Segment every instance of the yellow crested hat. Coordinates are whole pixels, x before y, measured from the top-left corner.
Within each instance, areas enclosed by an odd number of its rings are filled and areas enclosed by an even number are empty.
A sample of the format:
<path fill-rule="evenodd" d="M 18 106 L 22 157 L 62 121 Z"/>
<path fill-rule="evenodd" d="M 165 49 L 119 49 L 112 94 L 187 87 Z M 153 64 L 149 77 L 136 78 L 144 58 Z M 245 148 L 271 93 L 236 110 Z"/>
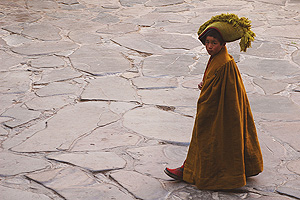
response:
<path fill-rule="evenodd" d="M 213 17 L 202 25 L 200 27 L 198 33 L 199 39 L 205 46 L 205 42 L 206 34 L 209 30 L 214 29 L 218 31 L 225 42 L 231 42 L 236 40 L 241 39 L 239 44 L 240 46 L 240 50 L 246 52 L 247 48 L 251 47 L 251 42 L 254 41 L 255 33 L 250 30 L 251 26 L 251 21 L 247 18 L 244 17 L 240 18 L 237 15 L 233 14 L 222 14 Z"/>

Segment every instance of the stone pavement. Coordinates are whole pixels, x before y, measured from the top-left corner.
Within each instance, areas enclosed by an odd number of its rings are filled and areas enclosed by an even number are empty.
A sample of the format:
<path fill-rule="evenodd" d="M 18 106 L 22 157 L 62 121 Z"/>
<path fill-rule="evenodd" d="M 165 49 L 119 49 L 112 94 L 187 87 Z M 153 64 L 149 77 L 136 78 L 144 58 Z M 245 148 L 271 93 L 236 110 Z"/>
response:
<path fill-rule="evenodd" d="M 47 200 L 152 199 L 180 200 L 185 199 L 300 199 L 300 41 L 300 0 L 103 0 L 0 0 L 0 7 L 0 103 L 0 200 L 38 199 Z M 164 167 L 178 167 L 184 161 L 190 139 L 199 91 L 196 86 L 201 80 L 208 56 L 196 33 L 200 25 L 212 16 L 222 13 L 234 13 L 252 20 L 253 30 L 257 35 L 256 40 L 246 53 L 241 53 L 237 42 L 227 44 L 229 51 L 234 57 L 242 74 L 256 123 L 265 165 L 264 173 L 248 179 L 246 186 L 232 191 L 202 191 L 189 184 L 170 180 L 163 172 Z"/>

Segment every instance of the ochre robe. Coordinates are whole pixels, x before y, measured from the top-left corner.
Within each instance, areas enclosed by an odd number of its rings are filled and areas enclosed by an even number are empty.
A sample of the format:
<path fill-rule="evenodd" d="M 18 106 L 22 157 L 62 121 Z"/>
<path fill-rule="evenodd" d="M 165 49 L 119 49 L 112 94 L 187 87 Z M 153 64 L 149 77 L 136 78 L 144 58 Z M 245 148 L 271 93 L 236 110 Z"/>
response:
<path fill-rule="evenodd" d="M 203 85 L 197 106 L 197 112 L 192 137 L 184 167 L 183 177 L 184 181 L 194 184 L 200 189 L 214 190 L 225 189 L 231 189 L 241 187 L 246 184 L 246 177 L 255 175 L 263 171 L 263 163 L 262 156 L 254 122 L 246 92 L 242 80 L 240 73 L 233 58 L 229 55 L 225 46 L 220 52 L 211 59 L 207 67 Z"/>

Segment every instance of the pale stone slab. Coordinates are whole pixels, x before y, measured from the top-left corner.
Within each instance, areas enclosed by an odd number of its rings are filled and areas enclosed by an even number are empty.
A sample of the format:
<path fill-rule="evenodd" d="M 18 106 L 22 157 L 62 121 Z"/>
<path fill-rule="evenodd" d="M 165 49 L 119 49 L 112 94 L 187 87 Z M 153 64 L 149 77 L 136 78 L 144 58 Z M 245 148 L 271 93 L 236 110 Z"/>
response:
<path fill-rule="evenodd" d="M 20 200 L 20 198 L 28 200 L 50 200 L 52 199 L 43 194 L 39 194 L 28 191 L 24 191 L 24 190 L 17 189 L 1 186 L 0 187 L 0 196 L 2 200 Z"/>
<path fill-rule="evenodd" d="M 252 48 L 247 49 L 247 52 L 244 54 L 250 55 L 262 57 L 267 58 L 284 59 L 284 58 L 286 54 L 285 50 L 283 49 L 279 43 L 263 42 L 259 41 L 255 41 L 251 44 Z"/>
<path fill-rule="evenodd" d="M 200 45 L 200 42 L 194 38 L 190 35 L 174 34 L 146 34 L 145 37 L 146 40 L 154 44 L 156 44 L 160 46 L 165 49 L 179 49 L 190 50 Z"/>
<path fill-rule="evenodd" d="M 164 13 L 178 13 L 188 11 L 190 11 L 191 8 L 195 8 L 193 6 L 186 4 L 175 4 L 177 5 L 173 5 L 165 7 L 166 6 L 160 7 L 155 9 L 155 12 Z M 192 33 L 191 31 L 190 33 Z"/>
<path fill-rule="evenodd" d="M 174 107 L 181 106 L 196 106 L 197 102 L 197 100 L 199 97 L 199 90 L 197 89 L 190 89 L 174 88 L 176 89 L 171 89 L 151 90 L 139 90 L 138 93 L 139 94 L 141 98 L 143 103 L 152 105 L 167 106 L 176 106 Z"/>
<path fill-rule="evenodd" d="M 157 178 L 167 180 L 171 180 L 163 171 L 165 167 L 175 168 L 180 167 L 183 163 L 186 157 L 187 151 L 187 147 L 167 145 L 160 145 L 158 146 L 151 146 L 143 147 L 128 149 L 127 151 L 134 159 L 134 169 L 138 172 L 142 174 Z"/>
<path fill-rule="evenodd" d="M 0 87 L 0 92 L 3 94 L 21 94 L 25 93 L 30 90 L 30 83 L 31 85 L 30 78 L 30 72 L 24 71 L 11 71 L 9 72 L 4 72 L 0 73 L 1 84 Z"/>
<path fill-rule="evenodd" d="M 286 76 L 291 76 L 300 73 L 300 69 L 286 60 L 279 60 L 271 59 L 273 60 L 265 59 L 252 58 L 248 58 L 238 64 L 240 71 L 251 76 L 259 77 L 263 77 L 267 79 L 283 79 L 288 77 Z"/>
<path fill-rule="evenodd" d="M 292 60 L 297 64 L 300 66 L 300 51 L 298 50 L 292 53 Z"/>
<path fill-rule="evenodd" d="M 299 26 L 291 25 L 283 25 L 281 26 L 271 26 L 270 28 L 266 28 L 263 32 L 262 34 L 267 35 L 271 37 L 281 37 L 283 35 L 287 38 L 298 38 L 299 40 L 299 35 L 298 33 L 300 32 L 300 28 Z"/>
<path fill-rule="evenodd" d="M 271 94 L 275 94 L 280 92 L 284 90 L 288 85 L 287 83 L 281 82 L 275 80 L 271 80 L 260 78 L 254 78 L 254 83 L 256 84 L 264 90 L 265 94 L 269 95 Z"/>
<path fill-rule="evenodd" d="M 299 175 L 300 175 L 300 160 L 296 160 L 292 161 L 287 164 L 287 168 L 291 171 Z"/>
<path fill-rule="evenodd" d="M 13 34 L 11 35 L 7 35 L 9 36 L 3 37 L 3 38 L 7 45 L 12 46 L 16 46 L 26 43 L 32 42 L 33 41 L 29 39 L 17 34 Z"/>
<path fill-rule="evenodd" d="M 164 189 L 159 181 L 151 177 L 144 175 L 142 175 L 136 172 L 132 171 L 119 171 L 111 174 L 109 175 L 137 198 L 142 199 L 148 200 L 153 199 L 159 199 L 164 197 L 167 195 L 167 191 Z"/>
<path fill-rule="evenodd" d="M 48 24 L 32 24 L 34 25 L 25 26 L 23 29 L 22 34 L 26 35 L 32 38 L 34 38 L 45 41 L 56 41 L 61 39 L 60 33 L 60 29 L 55 26 Z"/>
<path fill-rule="evenodd" d="M 300 106 L 300 93 L 299 92 L 295 92 L 291 94 L 291 97 L 290 97 L 293 102 Z"/>
<path fill-rule="evenodd" d="M 44 97 L 60 95 L 67 95 L 76 96 L 80 94 L 81 90 L 80 86 L 79 85 L 66 82 L 53 82 L 37 90 L 36 93 L 39 97 Z"/>
<path fill-rule="evenodd" d="M 119 52 L 113 49 L 107 48 L 101 45 L 100 46 L 90 45 L 88 46 L 83 46 L 70 56 L 71 61 L 74 67 L 80 70 L 90 73 L 94 75 L 102 75 L 122 72 L 130 68 L 130 62 Z"/>
<path fill-rule="evenodd" d="M 9 108 L 16 102 L 19 97 L 19 95 L 17 94 L 1 94 L 0 97 L 0 103 L 1 101 L 0 108 L 0 113 L 2 113 Z M 7 119 L 12 119 L 10 118 L 9 118 Z M 2 116 L 1 118 L 3 118 Z M 2 123 L 2 120 L 1 121 Z"/>
<path fill-rule="evenodd" d="M 41 80 L 35 82 L 35 84 L 46 84 L 59 81 L 64 81 L 74 79 L 82 76 L 83 75 L 79 72 L 74 70 L 69 67 L 63 67 L 65 68 L 61 68 L 53 69 L 43 70 Z"/>
<path fill-rule="evenodd" d="M 69 50 L 74 50 L 79 47 L 78 46 L 78 45 L 72 42 L 66 41 L 46 41 L 42 42 L 35 42 L 23 44 L 19 46 L 13 47 L 10 49 L 14 52 L 23 55 L 33 56 L 44 55 L 51 55 L 57 53 L 58 53 Z"/>
<path fill-rule="evenodd" d="M 17 133 L 15 136 L 7 138 L 6 140 L 2 142 L 2 147 L 5 149 L 11 149 L 11 148 L 16 146 L 20 144 L 33 135 L 37 132 L 38 132 L 46 128 L 47 125 L 43 122 L 38 122 L 40 123 L 35 124 L 27 129 L 25 129 L 21 131 L 17 131 Z"/>
<path fill-rule="evenodd" d="M 81 96 L 82 101 L 83 100 L 95 100 L 120 101 L 139 102 L 140 100 L 133 87 L 131 86 L 129 81 L 123 78 L 117 77 L 103 77 L 91 80 L 90 79 L 90 84 L 86 87 Z"/>
<path fill-rule="evenodd" d="M 8 176 L 31 172 L 39 170 L 44 169 L 49 166 L 50 166 L 50 163 L 44 160 L 27 156 L 17 155 L 12 153 L 6 152 L 0 152 L 0 172 L 1 176 Z"/>
<path fill-rule="evenodd" d="M 61 67 L 65 65 L 65 64 L 64 60 L 56 56 L 44 56 L 46 57 L 42 57 L 35 59 L 29 61 L 30 66 L 36 68 L 48 68 Z"/>
<path fill-rule="evenodd" d="M 293 197 L 297 199 L 299 199 L 300 197 L 300 189 L 299 178 L 291 181 L 289 181 L 283 185 L 277 188 L 276 191 L 281 194 L 287 195 L 291 197 Z"/>
<path fill-rule="evenodd" d="M 181 76 L 188 75 L 188 74 L 190 70 L 189 66 L 196 62 L 193 58 L 193 55 L 192 55 L 170 54 L 169 55 L 151 56 L 145 58 L 143 66 L 143 74 L 146 76 L 165 76 L 169 75 L 174 76 Z"/>
<path fill-rule="evenodd" d="M 8 15 L 6 15 L 5 20 L 6 24 L 11 24 L 11 22 L 27 23 L 31 23 L 37 21 L 43 17 L 38 13 L 31 11 L 30 12 L 27 8 L 26 10 L 24 9 L 25 10 L 20 10 L 17 12 L 12 12 Z"/>
<path fill-rule="evenodd" d="M 133 34 L 128 34 L 121 36 L 112 38 L 112 41 L 116 43 L 129 49 L 135 50 L 135 51 L 143 53 L 152 54 L 160 54 L 164 52 L 164 50 L 161 46 L 157 45 L 145 40 L 145 37 L 140 34 L 136 33 L 131 33 Z"/>
<path fill-rule="evenodd" d="M 20 64 L 21 63 L 23 59 L 22 58 L 13 56 L 9 54 L 4 51 L 1 51 L 0 49 L 0 53 L 1 61 L 0 70 L 1 72 L 6 71 L 8 71 L 10 68 Z M 1 79 L 2 81 L 2 78 Z M 1 84 L 2 86 L 2 83 Z"/>
<path fill-rule="evenodd" d="M 54 155 L 50 155 L 46 156 L 46 158 L 66 163 L 70 163 L 74 165 L 78 166 L 93 172 L 97 172 L 104 171 L 120 169 L 124 168 L 126 164 L 126 161 L 113 152 L 88 152 L 84 153 L 66 153 Z"/>
<path fill-rule="evenodd" d="M 170 141 L 177 142 L 190 142 L 191 134 L 192 132 L 194 119 L 189 117 L 185 117 L 181 115 L 171 112 L 161 110 L 156 108 L 150 107 L 141 107 L 143 108 L 138 108 L 125 113 L 124 118 L 124 126 L 136 132 L 149 138 L 153 138 Z"/>
<path fill-rule="evenodd" d="M 123 127 L 118 123 L 114 123 L 97 129 L 87 136 L 77 141 L 72 149 L 72 151 L 97 151 L 105 149 L 109 149 L 117 147 L 131 146 L 135 145 L 139 142 L 140 138 L 139 136 L 133 134 Z"/>
<path fill-rule="evenodd" d="M 113 112 L 119 115 L 123 115 L 126 112 L 140 106 L 140 105 L 135 103 L 119 102 L 111 102 L 109 105 L 109 109 Z"/>
<path fill-rule="evenodd" d="M 136 24 L 141 26 L 150 27 L 154 25 L 159 22 L 167 21 L 171 22 L 180 23 L 187 22 L 187 20 L 185 17 L 178 14 L 170 13 L 152 13 L 154 12 L 139 16 L 133 19 L 130 19 L 124 22 L 126 22 Z"/>
<path fill-rule="evenodd" d="M 69 36 L 69 38 L 77 43 L 84 44 L 97 44 L 101 43 L 101 39 L 100 35 L 98 35 L 94 33 L 90 33 L 85 31 L 80 30 L 78 31 L 71 31 L 68 36 Z"/>
<path fill-rule="evenodd" d="M 102 12 L 100 12 L 97 17 L 92 20 L 94 22 L 98 22 L 104 24 L 115 23 L 120 22 L 120 21 L 119 17 L 108 13 Z"/>
<path fill-rule="evenodd" d="M 70 104 L 70 103 L 74 102 L 74 97 L 73 99 L 68 97 L 69 96 L 51 96 L 47 97 L 36 97 L 32 99 L 29 101 L 25 102 L 25 105 L 31 110 L 41 110 L 54 111 L 58 110 L 66 105 Z"/>
<path fill-rule="evenodd" d="M 137 4 L 143 4 L 149 0 L 120 0 L 120 4 L 123 6 L 125 6 L 129 7 L 133 6 Z"/>
<path fill-rule="evenodd" d="M 292 146 L 296 151 L 300 151 L 300 140 L 299 135 L 300 129 L 300 125 L 298 121 L 294 122 L 266 122 L 262 123 L 262 125 L 263 129 L 273 136 L 277 138 L 283 142 L 285 142 Z"/>
<path fill-rule="evenodd" d="M 59 194 L 66 199 L 89 200 L 93 200 L 98 199 L 100 200 L 113 199 L 131 200 L 132 198 L 114 185 L 112 184 L 100 183 L 90 175 L 79 169 L 71 167 L 61 168 L 47 171 L 28 175 L 26 176 L 34 180 L 55 191 Z"/>
<path fill-rule="evenodd" d="M 146 77 L 142 76 L 144 77 L 140 77 L 132 79 L 133 84 L 138 88 L 136 89 L 149 89 L 147 90 L 158 89 L 174 88 L 178 87 L 178 82 L 176 78 L 175 77 L 171 78 L 166 77 L 164 78 L 156 78 Z"/>
<path fill-rule="evenodd" d="M 105 113 L 108 113 L 109 111 L 106 103 L 102 102 L 86 102 L 84 103 L 80 103 L 73 105 L 68 106 L 61 110 L 59 110 L 57 114 L 47 121 L 47 127 L 43 130 L 36 132 L 33 136 L 29 138 L 21 144 L 13 148 L 14 151 L 23 152 L 55 151 L 61 150 L 65 150 L 69 149 L 76 139 L 88 133 L 89 133 L 101 124 L 105 123 L 107 124 L 113 121 L 105 121 L 101 120 L 101 116 Z"/>
<path fill-rule="evenodd" d="M 286 97 L 282 96 L 274 95 L 267 95 L 249 94 L 248 97 L 250 101 L 251 107 L 253 111 L 267 114 L 270 113 L 276 113 L 293 114 L 300 113 L 300 110 L 296 104 L 295 104 Z"/>
<path fill-rule="evenodd" d="M 97 33 L 104 34 L 113 34 L 115 35 L 120 34 L 124 34 L 132 32 L 135 32 L 139 30 L 138 26 L 134 24 L 128 23 L 118 23 L 116 24 L 108 24 L 105 26 L 104 26 L 97 30 Z"/>
<path fill-rule="evenodd" d="M 199 29 L 198 24 L 186 23 L 173 23 L 167 22 L 163 21 L 165 22 L 156 23 L 154 27 L 156 27 L 164 30 L 169 33 L 175 33 L 186 34 L 190 34 L 197 33 L 198 29 Z M 168 7 L 164 8 L 164 9 L 168 10 Z M 199 47 L 201 44 L 199 41 L 197 44 L 199 43 Z"/>
<path fill-rule="evenodd" d="M 10 117 L 11 119 L 11 120 L 4 123 L 7 126 L 11 128 L 15 128 L 16 127 L 27 123 L 40 117 L 41 113 L 42 112 L 30 110 L 29 109 L 18 106 L 10 108 L 0 115 L 3 117 Z"/>
<path fill-rule="evenodd" d="M 145 4 L 145 6 L 149 6 L 153 7 L 151 6 L 157 7 L 162 6 L 166 6 L 178 4 L 184 3 L 184 0 L 149 0 L 151 1 L 147 1 Z"/>
<path fill-rule="evenodd" d="M 46 0 L 42 1 L 38 0 L 31 0 L 29 1 L 28 1 L 26 5 L 31 9 L 34 10 L 46 10 L 55 9 L 59 6 L 54 1 L 50 0 Z"/>

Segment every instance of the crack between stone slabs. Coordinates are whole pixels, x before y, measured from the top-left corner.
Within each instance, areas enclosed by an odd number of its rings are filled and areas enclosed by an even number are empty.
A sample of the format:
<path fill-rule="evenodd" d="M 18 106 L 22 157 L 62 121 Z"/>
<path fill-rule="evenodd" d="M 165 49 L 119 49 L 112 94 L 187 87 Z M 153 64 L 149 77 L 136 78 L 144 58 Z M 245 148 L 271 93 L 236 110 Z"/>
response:
<path fill-rule="evenodd" d="M 136 196 L 130 191 L 126 188 L 120 183 L 109 174 L 108 177 L 108 178 L 118 185 L 118 186 L 127 192 L 133 197 L 136 199 L 140 200 L 144 200 L 140 198 L 139 198 Z M 131 170 L 134 171 L 136 170 Z M 140 172 L 135 172 L 138 173 Z"/>
<path fill-rule="evenodd" d="M 66 198 L 59 193 L 55 190 L 51 188 L 46 186 L 40 182 L 30 178 L 31 177 L 29 177 L 25 175 L 25 178 L 29 180 L 30 181 L 32 181 L 38 184 L 51 191 L 55 194 L 62 198 L 63 200 L 67 200 L 67 198 Z"/>
<path fill-rule="evenodd" d="M 155 54 L 151 53 L 150 53 L 139 51 L 135 49 L 130 48 L 122 45 L 119 43 L 118 43 L 112 39 L 110 39 L 112 42 L 118 45 L 127 49 L 129 49 L 138 53 L 143 57 L 147 57 Z"/>

